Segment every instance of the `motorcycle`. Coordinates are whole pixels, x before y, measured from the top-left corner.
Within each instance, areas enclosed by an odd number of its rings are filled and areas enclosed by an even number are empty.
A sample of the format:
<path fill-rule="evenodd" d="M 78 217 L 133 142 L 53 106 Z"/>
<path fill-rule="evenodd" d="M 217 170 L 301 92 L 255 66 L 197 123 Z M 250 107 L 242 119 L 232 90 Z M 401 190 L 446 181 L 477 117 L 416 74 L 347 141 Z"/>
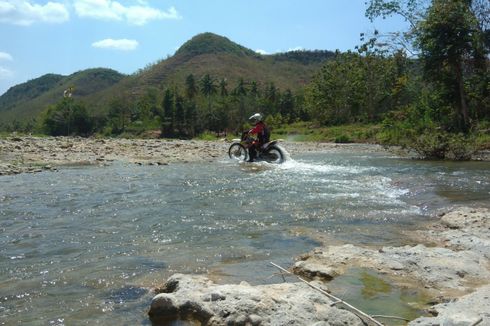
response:
<path fill-rule="evenodd" d="M 285 159 L 285 155 L 282 149 L 277 145 L 278 141 L 271 141 L 264 144 L 257 149 L 257 160 L 261 160 L 270 163 L 281 164 Z M 230 146 L 228 152 L 230 158 L 235 159 L 241 161 L 247 161 L 250 155 L 248 150 L 255 140 L 247 132 L 243 132 L 240 140 L 235 140 Z"/>

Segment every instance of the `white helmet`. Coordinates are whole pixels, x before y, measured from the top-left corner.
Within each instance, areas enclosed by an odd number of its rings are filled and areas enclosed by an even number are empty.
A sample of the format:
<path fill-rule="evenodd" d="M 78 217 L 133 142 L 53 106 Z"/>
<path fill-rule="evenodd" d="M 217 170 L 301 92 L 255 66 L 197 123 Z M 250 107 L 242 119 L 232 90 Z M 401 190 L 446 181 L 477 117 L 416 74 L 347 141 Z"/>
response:
<path fill-rule="evenodd" d="M 249 120 L 251 120 L 255 122 L 262 121 L 262 117 L 263 118 L 261 114 L 260 113 L 256 113 L 250 117 Z"/>

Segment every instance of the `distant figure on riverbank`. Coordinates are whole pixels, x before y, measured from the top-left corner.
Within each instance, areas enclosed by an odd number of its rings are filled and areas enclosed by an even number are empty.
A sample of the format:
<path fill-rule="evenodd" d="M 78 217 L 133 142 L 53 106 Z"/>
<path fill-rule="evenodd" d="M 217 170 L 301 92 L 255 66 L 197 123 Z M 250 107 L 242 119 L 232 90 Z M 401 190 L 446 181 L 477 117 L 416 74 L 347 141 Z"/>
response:
<path fill-rule="evenodd" d="M 75 88 L 71 87 L 67 88 L 69 89 L 64 90 L 63 95 L 64 98 L 70 98 L 72 97 L 73 89 Z"/>

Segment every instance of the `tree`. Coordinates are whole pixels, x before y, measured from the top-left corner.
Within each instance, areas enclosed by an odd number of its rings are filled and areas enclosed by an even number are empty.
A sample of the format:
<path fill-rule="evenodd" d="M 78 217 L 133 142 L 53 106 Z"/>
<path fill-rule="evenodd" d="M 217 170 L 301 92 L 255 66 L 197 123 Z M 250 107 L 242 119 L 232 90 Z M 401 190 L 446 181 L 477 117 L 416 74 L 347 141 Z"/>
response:
<path fill-rule="evenodd" d="M 228 96 L 227 83 L 226 79 L 224 78 L 222 78 L 219 83 L 219 90 L 220 96 L 224 97 Z"/>
<path fill-rule="evenodd" d="M 207 75 L 204 75 L 200 82 L 200 87 L 202 94 L 206 97 L 210 97 L 210 96 L 215 94 L 217 91 L 215 83 L 215 79 L 213 79 L 209 74 L 205 74 Z"/>
<path fill-rule="evenodd" d="M 233 91 L 233 94 L 237 96 L 246 96 L 247 94 L 246 84 L 243 78 L 239 78 L 237 85 Z"/>
<path fill-rule="evenodd" d="M 478 31 L 478 21 L 471 9 L 471 0 L 434 0 L 427 13 L 427 17 L 419 26 L 418 44 L 422 51 L 421 55 L 427 79 L 436 83 L 448 90 L 450 104 L 457 109 L 457 129 L 464 132 L 468 132 L 470 127 L 470 116 L 467 91 L 465 85 L 466 80 L 465 71 L 475 63 L 475 54 L 481 54 L 482 46 Z"/>
<path fill-rule="evenodd" d="M 296 115 L 294 111 L 295 107 L 295 102 L 294 97 L 290 89 L 287 89 L 282 95 L 279 102 L 279 112 L 282 116 L 283 117 L 288 119 L 289 121 L 287 122 L 292 122 L 296 119 Z"/>
<path fill-rule="evenodd" d="M 212 95 L 216 94 L 217 90 L 215 83 L 215 79 L 213 79 L 209 74 L 205 74 L 207 75 L 204 75 L 200 82 L 201 84 L 201 91 L 204 96 L 208 99 L 208 109 L 210 112 L 211 108 L 211 99 Z"/>
<path fill-rule="evenodd" d="M 108 115 L 111 127 L 112 127 L 112 133 L 118 134 L 124 132 L 131 119 L 131 111 L 127 100 L 123 98 L 114 98 L 109 105 L 109 113 Z"/>
<path fill-rule="evenodd" d="M 42 124 L 46 133 L 50 135 L 57 136 L 77 135 L 86 136 L 93 132 L 94 124 L 93 118 L 88 115 L 86 108 L 82 103 L 76 102 L 72 97 L 67 97 L 55 105 L 47 108 L 43 119 Z"/>
<path fill-rule="evenodd" d="M 456 132 L 469 132 L 472 120 L 490 117 L 490 92 L 489 87 L 490 79 L 488 55 L 490 51 L 490 1 L 486 0 L 370 0 L 366 15 L 372 20 L 378 17 L 386 17 L 392 15 L 399 15 L 410 21 L 410 28 L 404 34 L 412 47 L 418 51 L 418 57 L 423 63 L 425 78 L 424 82 L 429 83 L 433 93 L 432 98 L 436 95 L 440 98 L 434 102 L 439 103 L 437 108 L 426 108 L 430 111 L 440 111 L 439 116 L 443 117 L 443 121 L 436 121 L 446 130 Z M 426 107 L 423 103 L 420 107 Z"/>
<path fill-rule="evenodd" d="M 192 100 L 194 99 L 198 92 L 198 90 L 195 79 L 192 73 L 186 77 L 185 86 L 185 92 L 187 99 Z"/>
<path fill-rule="evenodd" d="M 169 137 L 173 136 L 174 130 L 174 95 L 170 89 L 166 89 L 164 95 L 162 103 L 163 113 L 161 131 L 162 136 Z"/>
<path fill-rule="evenodd" d="M 397 31 L 381 32 L 376 29 L 371 37 L 360 47 L 361 51 L 365 51 L 369 48 L 382 49 L 392 53 L 402 49 L 417 57 L 417 48 L 414 44 L 417 36 L 419 22 L 424 19 L 426 10 L 430 3 L 430 0 L 369 0 L 365 14 L 372 22 L 377 18 L 385 19 L 388 17 L 396 15 L 403 17 L 409 24 L 409 29 L 405 31 Z M 361 41 L 365 41 L 366 37 L 365 33 L 361 33 Z"/>
<path fill-rule="evenodd" d="M 183 134 L 184 132 L 185 120 L 185 114 L 184 99 L 181 95 L 177 94 L 175 96 L 175 123 L 177 127 L 179 134 Z"/>

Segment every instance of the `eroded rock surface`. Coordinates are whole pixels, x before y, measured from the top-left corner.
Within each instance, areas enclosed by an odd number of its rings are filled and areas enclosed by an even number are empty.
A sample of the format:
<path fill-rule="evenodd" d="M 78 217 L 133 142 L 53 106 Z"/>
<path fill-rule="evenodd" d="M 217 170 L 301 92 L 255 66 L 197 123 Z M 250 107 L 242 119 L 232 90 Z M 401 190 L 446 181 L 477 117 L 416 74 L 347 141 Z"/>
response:
<path fill-rule="evenodd" d="M 363 325 L 360 319 L 350 312 L 330 306 L 331 301 L 325 296 L 302 283 L 292 283 L 252 286 L 245 282 L 239 284 L 219 285 L 214 283 L 204 276 L 176 274 L 168 279 L 160 294 L 156 295 L 152 301 L 149 315 L 154 325 L 164 325 L 170 321 L 179 320 L 194 320 L 203 325 L 323 325 Z"/>
<path fill-rule="evenodd" d="M 418 318 L 409 325 L 473 325 L 481 319 L 478 325 L 490 325 L 490 211 L 485 208 L 475 208 L 461 207 L 445 214 L 435 223 L 424 230 L 420 230 L 412 235 L 416 244 L 399 247 L 365 248 L 348 244 L 318 248 L 302 257 L 293 267 L 295 273 L 326 280 L 340 274 L 353 267 L 361 267 L 373 269 L 388 276 L 396 283 L 402 286 L 417 288 L 424 287 L 437 300 L 450 302 L 434 306 L 431 312 L 437 316 Z"/>
<path fill-rule="evenodd" d="M 437 305 L 432 308 L 434 314 L 438 315 L 434 317 L 424 317 L 418 318 L 410 322 L 408 326 L 416 326 L 449 325 L 459 326 L 482 325 L 490 325 L 490 286 L 488 285 L 478 289 L 474 292 L 468 295 L 462 297 L 454 301 Z"/>

